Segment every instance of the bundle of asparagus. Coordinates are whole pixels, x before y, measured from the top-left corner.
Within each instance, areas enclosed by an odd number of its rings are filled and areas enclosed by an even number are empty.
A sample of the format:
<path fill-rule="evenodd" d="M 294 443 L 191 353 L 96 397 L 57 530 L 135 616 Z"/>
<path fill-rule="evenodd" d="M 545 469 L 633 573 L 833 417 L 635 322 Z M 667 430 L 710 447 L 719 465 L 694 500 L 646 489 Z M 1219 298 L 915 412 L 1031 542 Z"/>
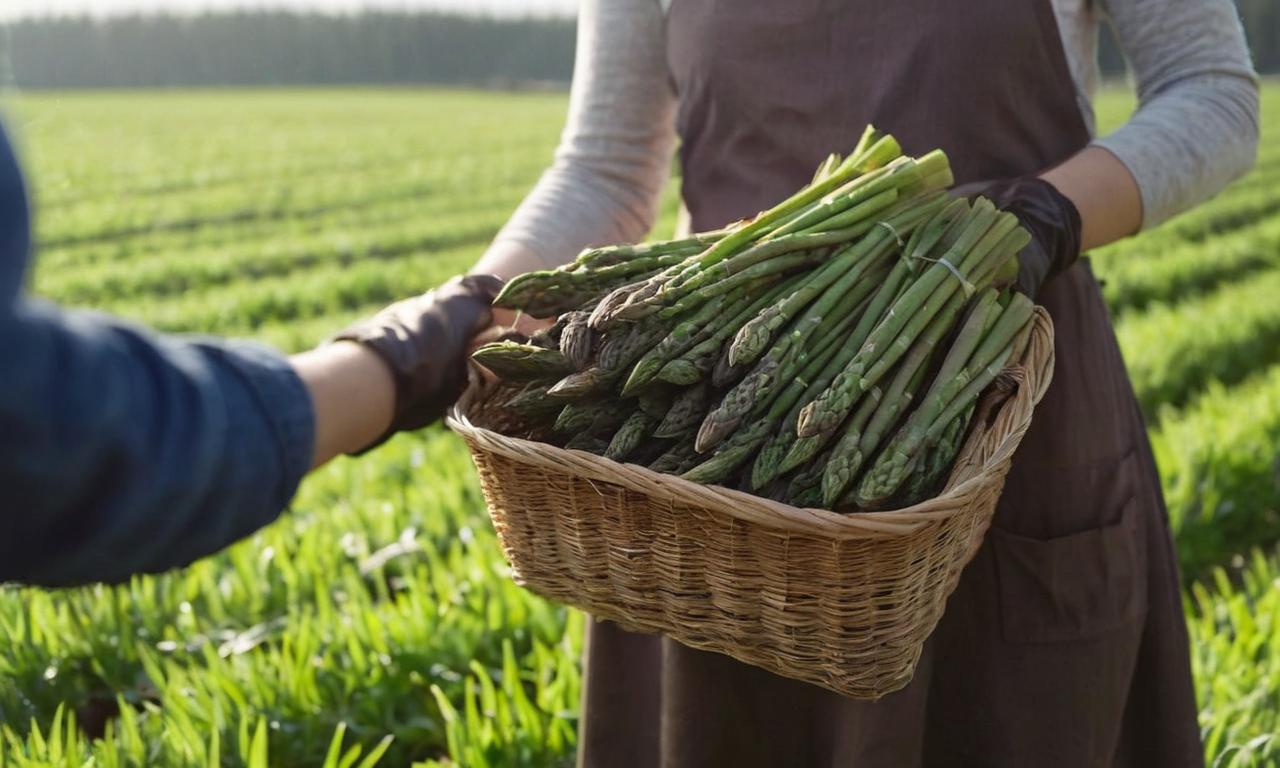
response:
<path fill-rule="evenodd" d="M 495 304 L 557 321 L 528 340 L 491 343 L 474 354 L 502 383 L 484 404 L 509 433 L 636 463 L 698 482 L 733 486 L 793 504 L 850 511 L 913 503 L 935 493 L 955 462 L 980 395 L 1009 361 L 1020 358 L 1029 336 L 1034 305 L 1008 288 L 1017 272 L 1016 254 L 1029 240 L 1014 218 L 984 200 L 951 199 L 943 190 L 953 182 L 947 158 L 938 150 L 917 158 L 905 156 L 894 138 L 869 127 L 848 157 L 832 155 L 820 165 L 811 183 L 768 211 L 720 230 L 667 241 L 589 249 L 564 268 L 525 274 L 509 282 Z"/>

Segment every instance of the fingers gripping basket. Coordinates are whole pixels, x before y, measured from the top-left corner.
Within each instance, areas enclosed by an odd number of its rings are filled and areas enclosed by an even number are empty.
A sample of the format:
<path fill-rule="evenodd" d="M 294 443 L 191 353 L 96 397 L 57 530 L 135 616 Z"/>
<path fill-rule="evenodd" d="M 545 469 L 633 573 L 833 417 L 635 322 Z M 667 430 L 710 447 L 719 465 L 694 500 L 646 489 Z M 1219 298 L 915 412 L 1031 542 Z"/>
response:
<path fill-rule="evenodd" d="M 1031 341 L 1020 364 L 1007 368 L 984 398 L 975 424 L 942 495 L 906 509 L 845 515 L 821 510 L 796 508 L 734 490 L 698 484 L 586 453 L 508 437 L 475 425 L 466 417 L 478 392 L 471 390 L 448 420 L 471 448 L 494 524 L 516 581 L 545 597 L 577 607 L 633 631 L 664 634 L 688 646 L 719 652 L 782 676 L 810 682 L 851 697 L 874 699 L 905 686 L 962 570 L 978 548 L 992 516 L 1013 455 L 1050 380 L 1054 359 L 1052 325 L 1043 310 L 1038 310 Z"/>

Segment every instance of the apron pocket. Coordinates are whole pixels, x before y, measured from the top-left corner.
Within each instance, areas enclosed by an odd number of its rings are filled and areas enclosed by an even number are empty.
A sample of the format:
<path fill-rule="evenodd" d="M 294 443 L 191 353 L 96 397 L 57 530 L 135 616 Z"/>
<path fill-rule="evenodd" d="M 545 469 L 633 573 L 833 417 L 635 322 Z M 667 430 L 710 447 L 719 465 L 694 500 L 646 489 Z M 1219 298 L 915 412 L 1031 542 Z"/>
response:
<path fill-rule="evenodd" d="M 1048 539 L 1030 538 L 992 527 L 988 535 L 996 565 L 1003 638 L 1010 643 L 1062 643 L 1088 638 L 1120 627 L 1144 616 L 1147 608 L 1146 561 L 1140 542 L 1140 498 L 1134 495 L 1124 504 L 1118 520 L 1110 525 Z"/>

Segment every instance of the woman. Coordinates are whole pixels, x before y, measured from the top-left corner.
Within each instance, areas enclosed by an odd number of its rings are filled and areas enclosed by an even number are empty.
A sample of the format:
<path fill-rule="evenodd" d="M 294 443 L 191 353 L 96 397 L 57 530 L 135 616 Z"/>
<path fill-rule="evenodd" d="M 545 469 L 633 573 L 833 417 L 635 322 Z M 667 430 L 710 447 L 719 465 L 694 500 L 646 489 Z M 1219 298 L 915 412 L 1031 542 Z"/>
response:
<path fill-rule="evenodd" d="M 854 701 L 715 655 L 597 622 L 589 630 L 579 761 L 585 766 L 1114 766 L 1190 766 L 1202 764 L 1177 569 L 1154 463 L 1098 285 L 1077 254 L 1157 224 L 1214 194 L 1253 163 L 1257 140 L 1257 84 L 1231 0 L 1109 0 L 1105 9 L 1087 0 L 975 0 L 963 3 L 928 1 L 741 0 L 586 0 L 579 21 L 579 45 L 568 123 L 554 163 L 482 260 L 479 269 L 504 275 L 563 262 L 587 244 L 640 239 L 651 225 L 672 149 L 679 136 L 683 197 L 693 230 L 708 230 L 763 209 L 803 184 L 826 152 L 847 150 L 867 122 L 894 134 L 910 154 L 941 146 L 951 157 L 957 181 L 986 190 L 1029 225 L 1036 239 L 1023 260 L 1023 275 L 1056 321 L 1056 376 L 1019 451 L 986 542 L 964 574 L 909 686 L 875 703 Z M 1105 139 L 1092 139 L 1096 27 L 1106 10 L 1137 76 L 1141 107 L 1126 125 Z"/>

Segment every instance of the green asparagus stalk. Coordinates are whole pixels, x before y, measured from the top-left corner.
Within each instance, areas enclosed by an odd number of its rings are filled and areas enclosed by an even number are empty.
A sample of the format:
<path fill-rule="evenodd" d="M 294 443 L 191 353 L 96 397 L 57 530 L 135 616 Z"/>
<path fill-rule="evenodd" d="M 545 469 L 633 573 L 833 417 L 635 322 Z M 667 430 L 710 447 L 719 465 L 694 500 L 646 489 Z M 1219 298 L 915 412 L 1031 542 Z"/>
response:
<path fill-rule="evenodd" d="M 897 490 L 916 461 L 920 450 L 934 443 L 950 421 L 963 411 L 998 374 L 1014 352 L 1014 342 L 1030 324 L 1034 307 L 1023 294 L 1014 294 L 990 330 L 955 376 L 948 380 L 940 376 L 927 394 L 921 406 L 911 417 L 878 458 L 859 486 L 856 499 L 860 506 L 871 506 L 891 497 Z"/>
<path fill-rule="evenodd" d="M 654 432 L 655 437 L 676 438 L 693 428 L 704 418 L 710 398 L 710 392 L 706 382 L 699 382 L 684 390 L 678 395 Z"/>
<path fill-rule="evenodd" d="M 781 274 L 795 270 L 810 267 L 824 260 L 828 253 L 821 248 L 814 250 L 805 250 L 786 254 L 757 263 L 737 273 L 716 282 L 709 283 L 687 294 L 670 306 L 639 303 L 626 305 L 623 310 L 634 307 L 632 312 L 620 311 L 617 317 L 628 320 L 639 320 L 654 314 L 663 319 L 668 319 L 687 312 L 714 297 L 725 293 L 763 277 Z"/>
<path fill-rule="evenodd" d="M 712 456 L 682 474 L 685 479 L 704 484 L 717 483 L 725 479 L 740 466 L 750 460 L 755 451 L 769 435 L 772 426 L 769 422 L 761 420 L 735 432 L 715 450 Z"/>
<path fill-rule="evenodd" d="M 805 507 L 817 507 L 823 505 L 821 486 L 821 479 L 829 457 L 829 451 L 815 458 L 813 462 L 792 476 L 785 492 L 786 501 L 794 506 Z"/>
<path fill-rule="evenodd" d="M 597 455 L 602 455 L 607 448 L 608 441 L 594 434 L 587 432 L 580 432 L 572 437 L 565 445 L 566 449 L 583 451 Z"/>
<path fill-rule="evenodd" d="M 791 381 L 803 372 L 811 353 L 825 350 L 832 335 L 845 333 L 857 319 L 854 311 L 875 288 L 872 280 L 853 284 L 849 290 L 840 290 L 840 281 L 833 285 L 827 295 L 778 340 L 751 372 L 727 393 L 721 403 L 707 415 L 699 431 L 696 446 L 702 452 L 717 444 L 743 421 L 770 401 L 782 383 Z"/>
<path fill-rule="evenodd" d="M 701 461 L 701 457 L 693 447 L 692 435 L 685 435 L 683 439 L 679 439 L 649 466 L 653 471 L 678 475 L 690 469 Z"/>
<path fill-rule="evenodd" d="M 564 404 L 563 401 L 547 394 L 551 383 L 545 381 L 528 383 L 505 402 L 504 406 L 514 413 L 524 418 L 534 421 L 548 419 L 561 411 Z"/>
<path fill-rule="evenodd" d="M 704 378 L 710 372 L 725 341 L 762 309 L 777 300 L 779 296 L 793 289 L 805 276 L 799 275 L 783 280 L 735 314 L 726 323 L 718 324 L 710 335 L 705 336 L 681 356 L 666 363 L 656 376 L 658 380 L 682 386 L 687 386 Z"/>
<path fill-rule="evenodd" d="M 741 286 L 728 294 L 714 297 L 700 308 L 678 324 L 656 345 L 647 351 L 635 364 L 622 389 L 623 396 L 630 394 L 653 380 L 666 362 L 688 350 L 703 329 L 716 320 L 723 308 L 737 306 L 740 298 L 748 295 L 749 286 Z"/>
<path fill-rule="evenodd" d="M 637 409 L 621 425 L 610 441 L 604 454 L 607 458 L 617 461 L 625 460 L 629 456 L 639 447 L 644 438 L 648 436 L 657 423 L 657 419 L 642 409 Z"/>
<path fill-rule="evenodd" d="M 860 319 L 839 353 L 817 377 L 801 401 L 786 418 L 774 442 L 760 453 L 769 455 L 759 470 L 760 487 L 778 475 L 792 470 L 813 458 L 829 440 L 832 430 L 804 437 L 797 435 L 797 425 L 802 409 L 823 393 L 837 376 L 851 361 L 906 283 L 908 269 L 900 260 L 882 283 L 864 311 L 860 313 Z"/>
<path fill-rule="evenodd" d="M 793 218 L 777 227 L 764 238 L 769 239 L 807 230 L 841 212 L 887 193 L 891 201 L 899 196 L 898 187 L 906 185 L 911 175 L 918 175 L 915 160 L 904 156 L 895 159 L 883 167 L 853 179 L 838 189 L 834 190 Z"/>
<path fill-rule="evenodd" d="M 702 482 L 716 482 L 751 459 L 757 449 L 763 445 L 784 415 L 792 408 L 804 393 L 804 388 L 789 386 L 772 402 L 757 404 L 752 423 L 735 431 L 716 449 L 711 458 L 691 470 L 694 475 L 685 474 L 688 479 L 703 477 L 713 479 Z M 840 338 L 852 323 L 853 316 L 851 312 L 843 323 L 837 324 L 824 342 L 816 345 L 815 352 L 794 378 L 801 381 L 809 380 L 818 375 L 840 348 Z M 695 448 L 700 450 L 695 440 Z"/>
<path fill-rule="evenodd" d="M 892 309 L 871 333 L 857 355 L 833 382 L 831 388 L 803 410 L 797 426 L 798 434 L 803 437 L 834 429 L 848 414 L 859 394 L 875 384 L 885 371 L 901 357 L 955 291 L 961 290 L 960 282 L 946 265 L 938 262 L 926 270 L 894 304 Z M 1007 233 L 1016 225 L 1016 220 L 997 211 L 989 201 L 980 198 L 973 206 L 964 229 L 956 243 L 942 258 L 963 276 L 973 273 Z"/>
<path fill-rule="evenodd" d="M 860 153 L 851 155 L 829 175 L 817 183 L 804 188 L 767 211 L 761 213 L 748 223 L 732 232 L 708 248 L 697 260 L 696 269 L 703 269 L 713 266 L 728 258 L 741 248 L 761 235 L 786 216 L 811 204 L 857 175 L 879 168 L 901 155 L 901 149 L 893 137 L 886 135 Z"/>
<path fill-rule="evenodd" d="M 676 252 L 693 250 L 699 251 L 716 242 L 728 233 L 729 228 L 694 234 L 684 238 L 635 244 L 623 244 L 584 249 L 575 259 L 571 266 L 576 269 L 597 270 L 651 256 L 666 255 Z"/>
<path fill-rule="evenodd" d="M 589 313 L 584 311 L 574 311 L 564 314 L 565 325 L 561 333 L 559 343 L 559 351 L 576 371 L 584 368 L 589 360 L 594 346 L 594 333 L 588 325 Z"/>
<path fill-rule="evenodd" d="M 580 397 L 593 394 L 602 394 L 609 389 L 618 377 L 617 372 L 607 370 L 598 366 L 594 366 L 570 374 L 556 383 L 548 390 L 548 394 L 553 396 L 571 398 Z"/>
<path fill-rule="evenodd" d="M 599 401 L 577 401 L 568 403 L 563 406 L 553 425 L 553 430 L 560 433 L 571 433 L 587 430 L 596 422 L 597 418 L 605 415 L 612 409 L 617 407 L 616 403 L 601 400 Z"/>
<path fill-rule="evenodd" d="M 766 309 L 742 328 L 735 336 L 729 348 L 729 361 L 731 365 L 747 364 L 756 360 L 768 347 L 777 331 L 793 319 L 813 301 L 819 299 L 813 310 L 820 315 L 849 290 L 865 287 L 868 293 L 875 286 L 862 279 L 865 273 L 880 264 L 889 256 L 894 244 L 890 235 L 880 229 L 840 252 L 782 301 Z"/>
<path fill-rule="evenodd" d="M 905 357 L 884 391 L 888 394 L 881 398 L 880 388 L 872 388 L 878 402 L 870 419 L 862 423 L 853 419 L 833 451 L 822 480 L 823 502 L 833 506 L 854 481 L 866 457 L 873 455 L 886 433 L 909 408 L 910 404 L 923 385 L 929 362 L 934 357 L 937 345 L 952 324 L 952 319 L 963 303 L 963 297 L 958 294 L 951 298 L 952 305 L 939 314 Z M 936 376 L 938 381 L 959 372 L 947 364 L 954 359 L 966 360 L 1000 311 L 996 291 L 986 291 L 975 300 L 968 316 Z"/>
<path fill-rule="evenodd" d="M 902 506 L 910 506 L 931 497 L 940 489 L 947 478 L 964 443 L 968 428 L 976 407 L 975 401 L 969 405 L 967 409 L 949 423 L 936 444 L 924 457 L 923 466 L 910 474 L 905 482 L 899 502 Z"/>
<path fill-rule="evenodd" d="M 511 341 L 501 341 L 483 345 L 473 353 L 472 358 L 501 378 L 510 379 L 529 379 L 562 376 L 574 369 L 558 350 L 545 349 L 530 344 Z"/>
<path fill-rule="evenodd" d="M 816 351 L 813 363 L 803 372 L 789 381 L 779 400 L 789 404 L 778 429 L 761 448 L 753 465 L 750 481 L 750 489 L 758 491 L 767 485 L 783 472 L 780 466 L 794 439 L 794 426 L 800 407 L 826 388 L 828 379 L 823 377 L 834 376 L 841 366 L 841 356 L 850 345 L 847 325 L 837 329 L 829 336 L 826 346 Z M 874 301 L 874 297 L 864 301 L 850 314 L 850 319 L 860 318 Z"/>

